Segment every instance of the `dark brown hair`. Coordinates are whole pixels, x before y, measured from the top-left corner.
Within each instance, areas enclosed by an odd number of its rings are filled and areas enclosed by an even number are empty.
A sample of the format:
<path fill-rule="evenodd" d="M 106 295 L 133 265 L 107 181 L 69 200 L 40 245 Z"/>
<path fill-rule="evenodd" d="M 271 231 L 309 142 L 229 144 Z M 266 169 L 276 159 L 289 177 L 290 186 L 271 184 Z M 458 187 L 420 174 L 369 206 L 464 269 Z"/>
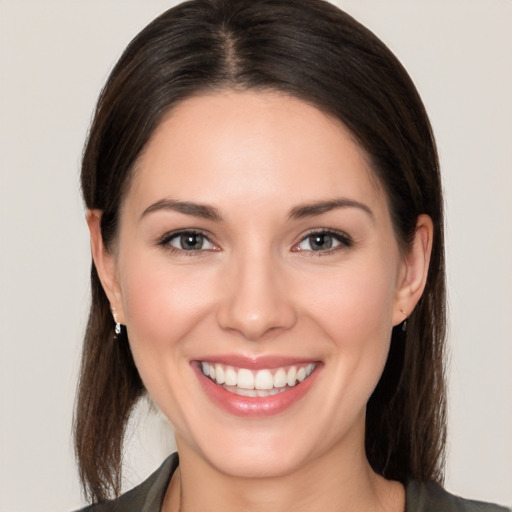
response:
<path fill-rule="evenodd" d="M 407 335 L 399 327 L 393 330 L 390 352 L 384 373 L 367 406 L 366 445 L 367 458 L 375 471 L 390 479 L 442 480 L 445 436 L 445 394 L 443 358 L 445 331 L 445 292 L 442 195 L 435 142 L 423 104 L 409 76 L 388 48 L 366 28 L 332 5 L 321 0 L 192 0 L 169 10 L 149 24 L 127 47 L 101 93 L 84 152 L 81 180 L 86 208 L 102 210 L 101 231 L 107 249 L 115 242 L 119 210 L 137 159 L 164 115 L 179 102 L 194 95 L 223 89 L 280 91 L 303 100 L 344 122 L 365 152 L 387 196 L 398 242 L 406 251 L 413 236 L 418 215 L 428 214 L 434 222 L 434 245 L 425 292 L 407 321 Z M 85 338 L 75 418 L 75 445 L 84 491 L 94 501 L 119 493 L 124 429 L 134 404 L 145 392 L 130 352 L 126 331 L 119 342 L 113 342 L 114 326 L 107 299 L 93 264 L 91 275 L 92 304 Z"/>

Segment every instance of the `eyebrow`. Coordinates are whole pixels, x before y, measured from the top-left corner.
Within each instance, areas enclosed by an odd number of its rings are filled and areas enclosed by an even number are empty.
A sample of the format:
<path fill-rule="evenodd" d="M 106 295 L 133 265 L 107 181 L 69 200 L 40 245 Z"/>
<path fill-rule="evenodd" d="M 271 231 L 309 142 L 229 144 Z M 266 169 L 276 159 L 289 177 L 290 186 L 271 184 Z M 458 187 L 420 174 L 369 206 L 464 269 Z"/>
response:
<path fill-rule="evenodd" d="M 192 202 L 167 199 L 162 199 L 148 206 L 141 215 L 140 219 L 155 211 L 169 210 L 184 214 L 219 222 L 223 220 L 222 216 L 216 208 L 208 205 Z M 295 207 L 291 210 L 288 216 L 291 220 L 320 215 L 335 209 L 344 208 L 357 208 L 367 213 L 373 221 L 375 217 L 371 209 L 363 203 L 345 198 L 340 198 L 332 200 L 316 202 Z"/>
<path fill-rule="evenodd" d="M 166 199 L 162 199 L 152 204 L 147 208 L 145 209 L 140 218 L 141 219 L 152 212 L 164 210 L 169 210 L 184 214 L 219 222 L 223 220 L 221 215 L 217 209 L 211 206 L 197 203 Z"/>
<path fill-rule="evenodd" d="M 307 217 L 320 215 L 335 209 L 344 208 L 356 208 L 360 209 L 366 213 L 374 220 L 375 216 L 371 209 L 363 203 L 354 200 L 343 198 L 326 201 L 321 201 L 295 207 L 290 211 L 289 216 L 290 219 L 298 219 Z"/>

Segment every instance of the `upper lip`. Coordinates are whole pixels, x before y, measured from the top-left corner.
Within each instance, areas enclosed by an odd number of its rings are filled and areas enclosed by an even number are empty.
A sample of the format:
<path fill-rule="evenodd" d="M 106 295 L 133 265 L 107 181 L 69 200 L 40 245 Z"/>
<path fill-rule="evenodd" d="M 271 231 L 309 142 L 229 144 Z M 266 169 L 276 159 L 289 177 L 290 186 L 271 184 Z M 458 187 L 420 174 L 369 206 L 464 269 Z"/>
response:
<path fill-rule="evenodd" d="M 223 355 L 217 355 L 205 356 L 194 360 L 198 362 L 202 362 L 217 363 L 240 368 L 252 369 L 256 370 L 277 368 L 287 366 L 307 364 L 319 362 L 314 358 L 305 358 L 280 355 L 268 355 L 253 357 L 236 354 L 225 354 Z"/>

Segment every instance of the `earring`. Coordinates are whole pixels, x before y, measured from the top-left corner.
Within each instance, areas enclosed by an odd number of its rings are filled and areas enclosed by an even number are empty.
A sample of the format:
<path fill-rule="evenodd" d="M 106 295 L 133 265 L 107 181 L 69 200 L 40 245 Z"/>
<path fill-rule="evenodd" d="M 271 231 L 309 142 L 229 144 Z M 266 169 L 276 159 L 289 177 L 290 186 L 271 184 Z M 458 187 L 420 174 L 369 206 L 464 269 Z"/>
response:
<path fill-rule="evenodd" d="M 401 309 L 400 308 L 400 312 L 404 315 L 404 321 L 403 319 L 401 330 L 402 328 L 402 332 L 406 333 L 407 329 L 407 316 L 405 312 Z"/>
<path fill-rule="evenodd" d="M 118 320 L 117 315 L 113 307 L 112 310 L 112 314 L 115 324 L 114 333 L 115 331 L 114 340 L 118 340 L 121 333 L 121 325 Z"/>

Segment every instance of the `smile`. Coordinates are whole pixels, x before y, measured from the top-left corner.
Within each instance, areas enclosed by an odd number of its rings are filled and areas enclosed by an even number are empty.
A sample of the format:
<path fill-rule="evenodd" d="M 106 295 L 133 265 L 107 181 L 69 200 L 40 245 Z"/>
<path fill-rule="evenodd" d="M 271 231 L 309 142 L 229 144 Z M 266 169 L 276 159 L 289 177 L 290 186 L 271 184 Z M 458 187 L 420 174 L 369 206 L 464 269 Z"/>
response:
<path fill-rule="evenodd" d="M 265 397 L 272 396 L 291 389 L 309 377 L 315 368 L 315 364 L 311 363 L 268 369 L 253 370 L 245 368 L 238 368 L 218 363 L 202 362 L 200 365 L 202 373 L 217 385 L 230 392 L 241 396 L 252 397 Z"/>

